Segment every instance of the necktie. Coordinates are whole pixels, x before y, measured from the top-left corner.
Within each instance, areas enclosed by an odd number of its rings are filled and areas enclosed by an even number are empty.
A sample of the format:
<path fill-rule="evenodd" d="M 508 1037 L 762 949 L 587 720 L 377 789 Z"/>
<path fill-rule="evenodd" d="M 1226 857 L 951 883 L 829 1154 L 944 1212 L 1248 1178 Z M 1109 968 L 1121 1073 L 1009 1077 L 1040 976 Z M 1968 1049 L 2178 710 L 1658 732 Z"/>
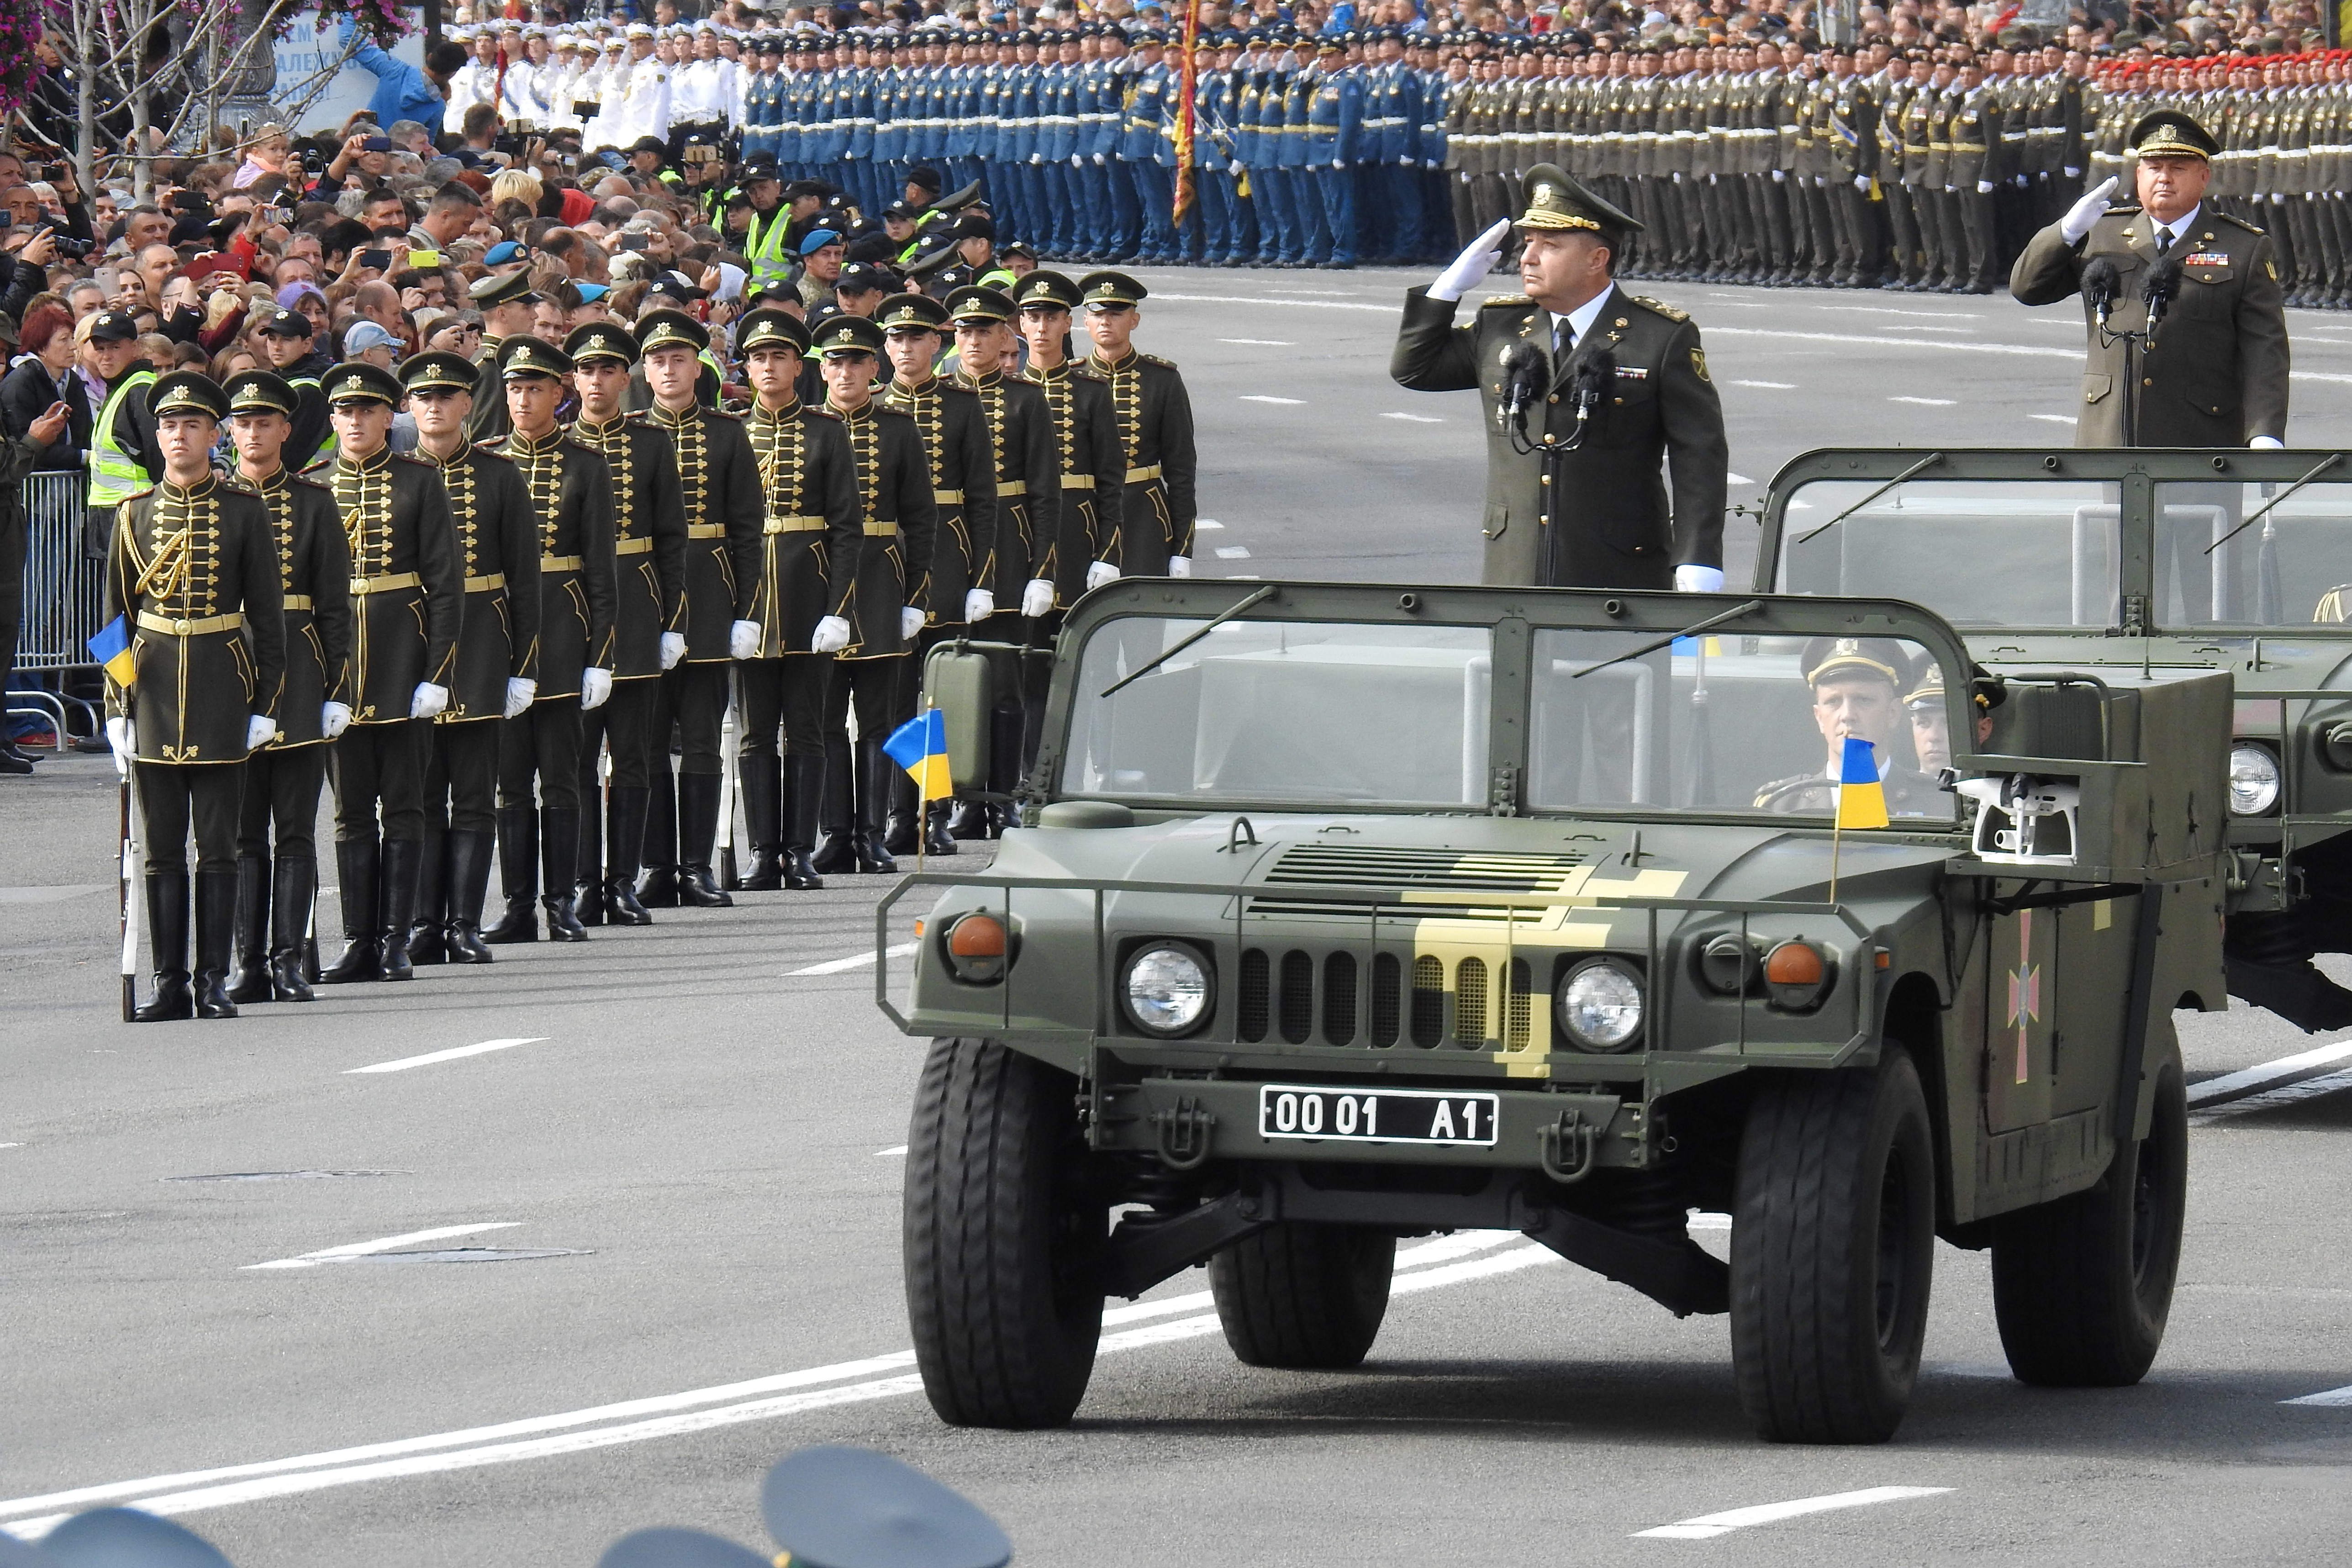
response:
<path fill-rule="evenodd" d="M 1555 318 L 1552 345 L 1552 358 L 1555 367 L 1564 364 L 1569 354 L 1572 350 L 1575 335 L 1572 324 L 1565 318 Z"/>
<path fill-rule="evenodd" d="M 2158 257 L 2166 256 L 2173 241 L 2173 235 L 2168 228 L 2158 226 L 2156 237 L 2156 247 Z"/>

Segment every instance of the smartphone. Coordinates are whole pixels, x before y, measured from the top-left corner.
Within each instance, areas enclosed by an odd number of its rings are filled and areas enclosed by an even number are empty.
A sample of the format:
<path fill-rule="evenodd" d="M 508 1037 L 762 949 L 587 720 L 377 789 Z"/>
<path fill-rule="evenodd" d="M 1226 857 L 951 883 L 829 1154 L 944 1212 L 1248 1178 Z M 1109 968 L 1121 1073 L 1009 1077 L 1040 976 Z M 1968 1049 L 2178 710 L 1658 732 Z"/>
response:
<path fill-rule="evenodd" d="M 391 252 L 384 249 L 370 249 L 361 252 L 360 260 L 362 267 L 372 268 L 380 271 L 388 271 L 391 265 Z"/>

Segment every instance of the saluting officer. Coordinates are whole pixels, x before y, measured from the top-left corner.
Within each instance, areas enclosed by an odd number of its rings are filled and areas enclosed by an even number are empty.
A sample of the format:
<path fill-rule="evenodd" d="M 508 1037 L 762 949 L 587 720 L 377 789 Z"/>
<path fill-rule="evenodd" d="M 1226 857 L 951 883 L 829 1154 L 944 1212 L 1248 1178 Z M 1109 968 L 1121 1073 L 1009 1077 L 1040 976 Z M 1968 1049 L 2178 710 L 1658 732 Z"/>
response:
<path fill-rule="evenodd" d="M 327 487 L 290 472 L 281 459 L 300 400 L 296 388 L 274 374 L 254 370 L 230 378 L 225 388 L 237 461 L 236 479 L 261 497 L 278 558 L 285 631 L 285 673 L 276 740 L 252 753 L 246 763 L 238 835 L 237 973 L 227 992 L 231 1002 L 309 1001 L 314 997 L 303 970 L 317 880 L 315 824 L 330 743 L 352 719 L 348 668 L 352 640 L 349 547 Z"/>
<path fill-rule="evenodd" d="M 250 489 L 217 479 L 207 458 L 228 405 L 220 387 L 202 374 L 184 371 L 162 377 L 149 389 L 148 406 L 163 471 L 160 482 L 120 503 L 106 570 L 105 613 L 126 619 L 135 674 L 127 689 L 109 679 L 110 740 L 132 767 L 144 827 L 145 893 L 155 969 L 153 997 L 133 1014 L 135 1022 L 235 1017 L 237 1009 L 226 994 L 238 885 L 236 854 L 240 790 L 247 755 L 272 739 L 284 673 L 281 571 L 267 510 Z M 184 850 L 193 826 L 197 852 L 194 903 L 196 969 L 193 996 L 188 964 L 190 887 Z"/>
<path fill-rule="evenodd" d="M 494 956 L 481 938 L 481 919 L 498 827 L 497 792 L 503 721 L 521 715 L 536 695 L 540 642 L 540 531 L 520 477 L 507 458 L 467 437 L 477 383 L 474 365 L 455 353 L 418 354 L 401 368 L 407 408 L 418 430 L 417 457 L 437 469 L 449 502 L 462 580 L 462 609 L 449 705 L 426 731 L 424 781 L 425 854 L 408 944 L 410 963 L 488 963 Z"/>
<path fill-rule="evenodd" d="M 1423 391 L 1479 390 L 1488 432 L 1485 582 L 1497 584 L 1717 591 L 1722 584 L 1721 536 L 1729 457 L 1722 414 L 1696 324 L 1679 309 L 1620 291 L 1611 271 L 1636 223 L 1550 164 L 1538 164 L 1523 181 L 1521 280 L 1527 293 L 1486 300 L 1471 325 L 1454 325 L 1456 301 L 1498 258 L 1506 226 L 1489 228 L 1430 287 L 1410 290 L 1390 370 L 1399 384 Z"/>
<path fill-rule="evenodd" d="M 1800 667 L 1812 695 L 1811 713 L 1826 750 L 1823 770 L 1771 781 L 1756 793 L 1754 809 L 1791 814 L 1835 811 L 1845 740 L 1857 737 L 1871 742 L 1879 767 L 1886 807 L 1890 816 L 1949 816 L 1950 804 L 1937 784 L 1905 758 L 1913 757 L 1913 724 L 1900 694 L 1917 679 L 1901 645 L 1889 639 L 1816 637 L 1808 641 L 1800 654 Z"/>
<path fill-rule="evenodd" d="M 1139 281 L 1121 272 L 1102 269 L 1079 279 L 1093 352 L 1079 366 L 1102 383 L 1108 390 L 1126 468 L 1118 535 L 1103 542 L 1099 558 L 1119 574 L 1190 576 L 1192 562 L 1197 458 L 1190 399 L 1180 372 L 1171 361 L 1134 350 L 1131 342 L 1148 290 Z"/>
<path fill-rule="evenodd" d="M 761 628 L 755 654 L 739 662 L 743 730 L 739 769 L 752 861 L 740 884 L 746 890 L 813 889 L 824 886 L 812 863 L 826 770 L 824 717 L 833 658 L 813 647 L 817 626 L 848 591 L 865 547 L 853 449 L 840 417 L 801 401 L 796 387 L 810 342 L 801 321 L 779 309 L 760 309 L 743 317 L 736 340 L 755 399 L 745 423 L 765 502 L 761 560 L 749 616 Z"/>
<path fill-rule="evenodd" d="M 402 387 L 389 371 L 355 362 L 333 367 L 321 381 L 337 436 L 338 457 L 309 470 L 331 488 L 349 545 L 355 623 L 350 684 L 354 706 L 352 722 L 335 741 L 332 761 L 340 890 L 347 948 L 322 977 L 330 983 L 410 979 L 414 973 L 406 951 L 421 868 L 425 826 L 423 772 L 426 745 L 421 728 L 447 708 L 462 611 L 462 572 L 446 490 L 433 464 L 393 454 L 387 441 Z"/>

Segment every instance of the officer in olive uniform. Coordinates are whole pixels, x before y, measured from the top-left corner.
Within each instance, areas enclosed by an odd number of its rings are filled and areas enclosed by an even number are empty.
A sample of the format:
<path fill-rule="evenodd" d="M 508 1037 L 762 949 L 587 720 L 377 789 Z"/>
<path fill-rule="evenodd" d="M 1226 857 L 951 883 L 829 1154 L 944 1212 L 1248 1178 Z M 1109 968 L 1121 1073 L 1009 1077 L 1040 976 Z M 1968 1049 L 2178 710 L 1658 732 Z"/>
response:
<path fill-rule="evenodd" d="M 281 459 L 299 400 L 297 389 L 272 373 L 254 370 L 230 378 L 225 388 L 238 461 L 236 479 L 262 498 L 278 555 L 284 613 L 286 669 L 277 739 L 250 755 L 246 764 L 238 837 L 237 973 L 227 992 L 231 1002 L 310 1001 L 314 995 L 303 972 L 317 882 L 315 823 L 331 742 L 351 720 L 348 667 L 352 639 L 349 551 L 331 495 L 322 484 L 291 474 Z"/>
<path fill-rule="evenodd" d="M 743 317 L 736 339 L 755 398 L 744 424 L 758 468 L 764 503 L 761 562 L 748 617 L 760 626 L 758 648 L 737 665 L 742 701 L 742 738 L 739 769 L 752 861 L 740 884 L 745 890 L 816 889 L 824 885 L 812 865 L 825 775 L 824 711 L 834 658 L 812 646 L 818 625 L 847 591 L 866 545 L 852 450 L 841 418 L 800 400 L 797 384 L 809 345 L 807 328 L 785 310 L 761 308 Z"/>
<path fill-rule="evenodd" d="M 500 368 L 506 342 L 531 331 L 531 313 L 540 297 L 530 289 L 528 268 L 504 274 L 486 276 L 468 287 L 469 304 L 485 317 L 485 331 L 474 360 L 477 374 L 473 409 L 468 420 L 467 436 L 477 442 L 488 442 L 504 435 L 509 426 Z"/>
<path fill-rule="evenodd" d="M 2093 300 L 2084 300 L 2089 335 L 2077 446 L 2222 447 L 2278 446 L 2284 438 L 2288 408 L 2289 353 L 2277 251 L 2269 235 L 2202 200 L 2218 143 L 2194 119 L 2179 111 L 2162 110 L 2143 117 L 2131 130 L 2138 192 L 2148 203 L 2155 181 L 2170 181 L 2165 205 L 2194 204 L 2165 224 L 2145 205 L 2109 205 L 2105 184 L 2087 195 L 2065 218 L 2034 235 L 2012 269 L 2011 291 L 2024 305 L 2053 304 L 2079 292 L 2085 269 L 2095 258 L 2111 261 L 2120 275 L 2104 330 Z M 2144 284 L 2160 259 L 2179 265 L 2176 292 L 2149 344 L 2128 337 L 2149 328 Z"/>
<path fill-rule="evenodd" d="M 1191 575 L 1193 542 L 1197 460 L 1192 409 L 1181 374 L 1172 362 L 1135 350 L 1129 341 L 1148 290 L 1139 281 L 1121 272 L 1102 269 L 1078 280 L 1094 351 L 1079 363 L 1081 371 L 1102 383 L 1108 392 L 1126 465 L 1117 536 L 1104 541 L 1097 559 L 1124 575 Z"/>
<path fill-rule="evenodd" d="M 481 919 L 497 833 L 496 797 L 503 722 L 522 713 L 538 690 L 540 533 L 519 473 L 505 457 L 467 437 L 477 382 L 474 365 L 455 353 L 431 353 L 410 359 L 400 370 L 410 412 L 419 427 L 418 458 L 436 466 L 448 497 L 463 581 L 463 605 L 449 706 L 429 728 L 425 763 L 425 849 L 407 949 L 411 963 L 490 962 L 493 956 L 481 937 Z"/>
<path fill-rule="evenodd" d="M 1901 647 L 1889 639 L 1811 638 L 1800 654 L 1800 667 L 1813 695 L 1812 714 L 1827 751 L 1824 770 L 1772 781 L 1756 793 L 1754 808 L 1783 814 L 1825 813 L 1835 810 L 1845 740 L 1854 736 L 1871 742 L 1879 764 L 1887 811 L 1891 816 L 1950 816 L 1951 803 L 1930 777 L 1898 758 L 1912 755 L 1907 710 L 1900 695 L 1907 686 L 1916 689 L 1910 662 Z"/>
<path fill-rule="evenodd" d="M 120 503 L 107 564 L 103 613 L 126 620 L 135 675 L 128 689 L 108 680 L 110 739 L 131 765 L 144 825 L 145 889 L 156 980 L 153 998 L 133 1015 L 136 1022 L 234 1017 L 237 1009 L 226 994 L 237 895 L 237 820 L 245 765 L 251 752 L 273 738 L 285 668 L 280 563 L 267 508 L 251 489 L 218 479 L 206 458 L 228 408 L 222 388 L 199 374 L 163 375 L 147 392 L 155 445 L 164 465 L 162 479 Z M 184 851 L 192 829 L 198 848 L 194 896 L 196 969 L 192 996 L 188 962 L 190 887 Z"/>
<path fill-rule="evenodd" d="M 1721 536 L 1729 457 L 1721 408 L 1696 325 L 1680 310 L 1618 290 L 1609 274 L 1634 221 L 1549 164 L 1527 175 L 1520 226 L 1544 257 L 1522 262 L 1522 277 L 1544 276 L 1545 300 L 1513 294 L 1485 300 L 1471 325 L 1454 325 L 1456 301 L 1495 253 L 1484 236 L 1433 287 L 1410 290 L 1391 369 L 1398 384 L 1423 392 L 1478 388 L 1487 422 L 1485 582 L 1499 584 L 1712 591 L 1721 586 Z"/>
<path fill-rule="evenodd" d="M 347 946 L 323 976 L 330 984 L 413 977 L 407 948 L 423 856 L 425 727 L 448 705 L 462 613 L 463 573 L 445 488 L 435 465 L 392 453 L 387 441 L 402 387 L 391 373 L 365 362 L 335 365 L 321 381 L 335 425 L 338 456 L 308 470 L 331 488 L 351 550 L 355 626 L 352 663 L 352 721 L 335 742 L 332 760 L 340 889 Z"/>

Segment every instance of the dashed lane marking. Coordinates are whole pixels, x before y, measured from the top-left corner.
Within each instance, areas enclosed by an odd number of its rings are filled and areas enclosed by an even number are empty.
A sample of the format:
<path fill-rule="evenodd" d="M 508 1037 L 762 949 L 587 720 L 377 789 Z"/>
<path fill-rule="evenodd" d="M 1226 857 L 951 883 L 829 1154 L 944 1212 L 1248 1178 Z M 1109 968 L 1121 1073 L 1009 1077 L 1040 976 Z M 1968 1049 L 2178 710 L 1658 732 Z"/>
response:
<path fill-rule="evenodd" d="M 1217 340 L 1219 342 L 1239 346 L 1277 346 L 1284 347 L 1296 346 L 1295 342 L 1289 341 L 1275 340 L 1264 340 L 1250 338 L 1222 338 Z"/>
<path fill-rule="evenodd" d="M 1941 407 L 1955 405 L 1957 400 L 1916 396 L 1913 395 L 1894 395 L 1887 400 L 1898 403 L 1919 405 Z"/>
<path fill-rule="evenodd" d="M 1226 560 L 1245 559 L 1250 557 L 1251 552 L 1244 546 L 1234 545 L 1219 547 L 1213 552 L 1217 558 Z"/>
<path fill-rule="evenodd" d="M 1743 485 L 1752 485 L 1757 481 L 1746 476 L 1734 472 L 1727 472 L 1727 483 Z"/>
<path fill-rule="evenodd" d="M 2200 1107 L 2273 1086 L 2281 1081 L 2352 1058 L 2352 1040 L 2341 1040 L 2192 1084 L 2187 1089 L 2186 1098 L 2191 1107 Z"/>
<path fill-rule="evenodd" d="M 498 1038 L 417 1056 L 382 1062 L 345 1070 L 347 1074 L 375 1074 L 394 1072 L 477 1056 L 544 1041 L 548 1037 Z"/>
<path fill-rule="evenodd" d="M 1277 405 L 1303 405 L 1303 400 L 1264 395 L 1244 395 L 1238 400 Z"/>
<path fill-rule="evenodd" d="M 2352 1406 L 2352 1384 L 2283 1401 L 2281 1405 L 2320 1407 L 2340 1407 Z"/>
<path fill-rule="evenodd" d="M 1727 384 L 1744 388 L 1764 390 L 1796 390 L 1796 384 L 1769 381 L 1748 379 L 1732 379 Z"/>
<path fill-rule="evenodd" d="M 1433 425 L 1445 422 L 1442 417 L 1419 415 L 1399 411 L 1382 413 L 1381 416 L 1386 418 L 1398 421 Z"/>
<path fill-rule="evenodd" d="M 1738 1530 L 1818 1513 L 1939 1495 L 1952 1491 L 1952 1488 L 1884 1486 L 1851 1491 L 1735 1509 L 1636 1532 L 1635 1538 L 1693 1540 L 1712 1539 Z"/>
<path fill-rule="evenodd" d="M 900 1144 L 877 1151 L 874 1158 L 888 1158 L 904 1157 L 908 1153 L 909 1146 L 906 1144 Z"/>
<path fill-rule="evenodd" d="M 2029 417 L 2038 421 L 2074 426 L 2078 424 L 2078 418 L 2073 416 L 2051 414 L 2032 414 Z"/>
<path fill-rule="evenodd" d="M 405 1246 L 515 1227 L 523 1222 L 498 1222 L 440 1227 L 317 1250 L 287 1258 L 244 1266 L 245 1270 L 307 1268 L 336 1264 L 392 1250 Z"/>
<path fill-rule="evenodd" d="M 1209 519 L 1196 519 L 1194 525 L 1195 531 L 1223 531 L 1225 526 L 1221 521 Z"/>
<path fill-rule="evenodd" d="M 871 964 L 876 962 L 876 955 L 871 950 L 787 972 L 787 977 L 833 974 Z M 915 953 L 919 944 L 908 942 L 894 945 L 886 950 L 888 957 L 902 957 Z"/>

